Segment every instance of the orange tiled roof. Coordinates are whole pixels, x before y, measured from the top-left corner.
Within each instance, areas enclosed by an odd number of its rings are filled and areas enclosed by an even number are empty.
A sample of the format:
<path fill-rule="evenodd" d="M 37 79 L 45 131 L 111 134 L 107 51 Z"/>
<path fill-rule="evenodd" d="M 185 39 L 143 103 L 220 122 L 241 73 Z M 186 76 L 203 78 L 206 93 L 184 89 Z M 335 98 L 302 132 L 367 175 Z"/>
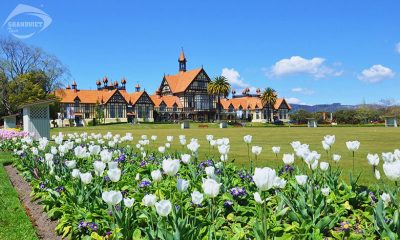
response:
<path fill-rule="evenodd" d="M 172 108 L 175 103 L 176 103 L 178 108 L 182 108 L 183 106 L 179 98 L 180 97 L 174 96 L 160 96 L 156 94 L 155 95 L 151 95 L 150 97 L 153 101 L 156 107 L 159 107 L 162 102 L 164 102 L 168 108 Z"/>
<path fill-rule="evenodd" d="M 248 109 L 252 110 L 259 109 L 263 108 L 261 99 L 258 97 L 253 97 L 247 96 L 245 97 L 241 97 L 229 99 L 221 99 L 221 104 L 225 110 L 228 110 L 230 104 L 232 104 L 235 110 L 239 109 L 240 105 L 243 109 Z M 290 111 L 291 107 L 286 101 L 284 98 L 278 98 L 273 106 L 275 110 L 279 109 L 281 105 L 283 103 L 287 105 Z"/>
<path fill-rule="evenodd" d="M 77 91 L 69 89 L 59 89 L 55 91 L 55 95 L 61 99 L 60 103 L 74 103 L 74 101 L 77 97 L 83 103 L 89 103 L 94 104 L 98 102 L 107 102 L 111 97 L 117 90 L 106 91 L 98 90 L 77 90 Z"/>
<path fill-rule="evenodd" d="M 197 68 L 199 69 L 195 69 L 187 71 L 186 72 L 182 71 L 175 75 L 166 75 L 165 78 L 173 94 L 174 93 L 184 92 L 186 89 L 192 82 L 195 78 L 202 70 L 202 68 Z"/>
<path fill-rule="evenodd" d="M 61 99 L 60 102 L 63 103 L 74 103 L 74 100 L 78 97 L 81 103 L 85 103 L 94 104 L 98 102 L 101 103 L 107 103 L 112 96 L 118 91 L 128 103 L 134 105 L 143 94 L 146 91 L 135 92 L 130 94 L 125 90 L 116 90 L 118 89 L 110 90 L 77 90 L 59 89 L 55 91 L 55 95 Z"/>
<path fill-rule="evenodd" d="M 291 109 L 291 107 L 284 98 L 278 98 L 275 103 L 274 105 L 274 109 L 279 109 L 280 107 L 283 103 L 286 104 L 289 110 Z"/>

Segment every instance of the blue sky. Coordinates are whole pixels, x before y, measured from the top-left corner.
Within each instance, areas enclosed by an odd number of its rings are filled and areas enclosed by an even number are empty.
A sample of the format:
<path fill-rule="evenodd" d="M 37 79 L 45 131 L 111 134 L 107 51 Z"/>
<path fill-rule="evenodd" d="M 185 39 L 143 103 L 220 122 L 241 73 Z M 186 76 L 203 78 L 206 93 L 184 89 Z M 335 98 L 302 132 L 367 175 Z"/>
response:
<path fill-rule="evenodd" d="M 0 11 L 1 25 L 17 5 L 22 3 L 41 9 L 53 20 L 46 29 L 23 41 L 40 47 L 58 57 L 68 68 L 81 89 L 94 89 L 96 80 L 107 76 L 113 80 L 120 80 L 124 75 L 128 82 L 128 90 L 133 91 L 134 84 L 139 83 L 152 94 L 158 86 L 164 73 L 173 74 L 179 70 L 177 60 L 181 46 L 185 50 L 189 69 L 203 66 L 210 77 L 223 74 L 229 78 L 234 88 L 240 91 L 245 87 L 256 88 L 273 87 L 282 96 L 294 103 L 314 104 L 339 102 L 343 104 L 373 103 L 383 99 L 394 99 L 400 103 L 400 46 L 396 51 L 396 46 L 400 41 L 400 1 L 323 1 L 270 1 L 168 1 L 3 1 Z M 1 36 L 11 35 L 5 26 L 0 31 Z"/>

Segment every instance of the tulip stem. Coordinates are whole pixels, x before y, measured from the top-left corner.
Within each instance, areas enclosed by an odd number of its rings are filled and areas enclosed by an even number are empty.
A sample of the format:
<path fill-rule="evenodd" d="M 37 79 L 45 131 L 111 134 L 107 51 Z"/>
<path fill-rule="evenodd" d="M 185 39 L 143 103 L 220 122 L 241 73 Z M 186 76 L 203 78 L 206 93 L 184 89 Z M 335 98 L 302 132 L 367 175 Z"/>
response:
<path fill-rule="evenodd" d="M 355 152 L 353 150 L 352 154 L 353 152 L 353 173 L 355 170 L 355 163 L 354 165 L 355 162 L 355 158 L 354 160 L 355 156 Z"/>

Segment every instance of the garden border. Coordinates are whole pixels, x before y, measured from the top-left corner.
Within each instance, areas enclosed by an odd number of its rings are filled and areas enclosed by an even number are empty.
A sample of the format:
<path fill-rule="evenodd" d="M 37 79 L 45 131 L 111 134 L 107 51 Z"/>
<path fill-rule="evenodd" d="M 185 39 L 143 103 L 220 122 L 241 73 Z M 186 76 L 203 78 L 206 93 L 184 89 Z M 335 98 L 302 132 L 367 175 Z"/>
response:
<path fill-rule="evenodd" d="M 49 219 L 46 212 L 44 212 L 43 207 L 39 205 L 40 199 L 33 202 L 30 193 L 33 191 L 29 183 L 23 179 L 18 170 L 11 165 L 4 165 L 4 168 L 7 174 L 12 185 L 18 194 L 21 204 L 35 229 L 37 234 L 40 239 L 47 240 L 58 240 L 62 238 L 56 234 L 55 229 L 57 225 L 57 221 L 53 221 Z"/>

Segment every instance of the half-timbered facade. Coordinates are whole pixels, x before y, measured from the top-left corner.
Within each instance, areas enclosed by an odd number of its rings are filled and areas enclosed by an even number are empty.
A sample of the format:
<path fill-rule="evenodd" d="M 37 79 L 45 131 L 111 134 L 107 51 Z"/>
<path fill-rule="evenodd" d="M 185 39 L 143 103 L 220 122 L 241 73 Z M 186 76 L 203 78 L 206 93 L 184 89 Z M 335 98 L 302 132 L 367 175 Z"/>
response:
<path fill-rule="evenodd" d="M 181 106 L 181 110 L 172 116 L 176 117 L 169 120 L 175 120 L 190 119 L 196 121 L 212 121 L 215 117 L 216 102 L 214 96 L 208 94 L 207 87 L 211 80 L 203 68 L 200 68 L 187 71 L 186 68 L 186 58 L 182 50 L 178 60 L 179 66 L 179 72 L 175 75 L 164 75 L 160 85 L 156 92 L 152 97 L 152 99 L 161 99 L 155 103 L 157 112 L 158 110 L 161 117 L 163 115 L 161 109 L 163 108 L 162 103 L 166 104 L 162 99 L 167 98 L 174 97 L 176 103 L 177 109 Z"/>
<path fill-rule="evenodd" d="M 221 118 L 225 120 L 247 120 L 253 122 L 259 122 L 264 123 L 270 121 L 278 121 L 289 122 L 289 116 L 288 114 L 291 108 L 291 107 L 284 98 L 278 98 L 274 104 L 262 104 L 260 97 L 260 90 L 258 89 L 256 94 L 250 94 L 244 91 L 244 95 L 235 95 L 230 99 L 221 99 Z"/>
<path fill-rule="evenodd" d="M 154 120 L 153 116 L 154 104 L 147 92 L 141 91 L 139 85 L 135 86 L 136 91 L 132 93 L 128 93 L 125 88 L 126 80 L 122 79 L 120 87 L 117 81 L 110 85 L 108 85 L 108 80 L 106 76 L 103 80 L 103 86 L 101 86 L 101 82 L 97 80 L 97 90 L 79 90 L 75 81 L 72 85 L 72 89 L 69 85 L 64 89 L 59 89 L 55 91 L 55 95 L 60 99 L 60 110 L 59 119 L 62 125 L 67 125 L 72 124 L 77 126 L 81 125 L 85 125 L 94 118 L 99 117 L 100 112 L 105 123 L 116 122 L 132 122 L 136 121 L 143 122 L 153 122 Z"/>

